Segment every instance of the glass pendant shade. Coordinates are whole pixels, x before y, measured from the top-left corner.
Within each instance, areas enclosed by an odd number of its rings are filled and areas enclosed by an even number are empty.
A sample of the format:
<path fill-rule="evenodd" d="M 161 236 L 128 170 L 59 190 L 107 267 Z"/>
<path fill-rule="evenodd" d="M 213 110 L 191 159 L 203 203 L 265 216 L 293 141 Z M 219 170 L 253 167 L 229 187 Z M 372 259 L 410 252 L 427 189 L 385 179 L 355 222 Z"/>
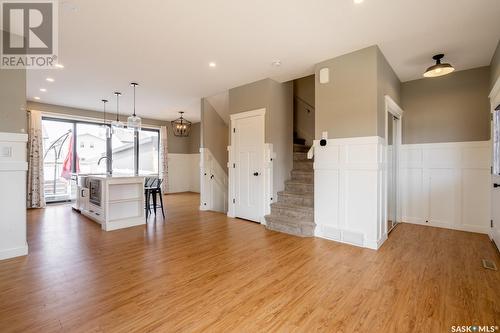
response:
<path fill-rule="evenodd" d="M 439 54 L 434 56 L 433 57 L 433 58 L 436 62 L 436 64 L 428 68 L 424 74 L 422 75 L 425 77 L 437 77 L 446 75 L 451 73 L 455 70 L 453 66 L 448 63 L 441 63 L 441 60 L 444 56 L 444 54 Z"/>
<path fill-rule="evenodd" d="M 133 82 L 130 84 L 133 88 L 134 92 L 134 96 L 133 101 L 134 101 L 133 108 L 133 115 L 129 116 L 127 120 L 127 127 L 131 129 L 137 130 L 141 130 L 142 125 L 142 121 L 141 118 L 136 115 L 136 88 L 139 84 L 135 82 Z"/>
<path fill-rule="evenodd" d="M 184 137 L 188 137 L 190 134 L 191 127 L 192 123 L 189 121 L 183 118 L 183 113 L 185 112 L 178 112 L 182 115 L 179 118 L 171 122 L 172 128 L 175 136 Z"/>
<path fill-rule="evenodd" d="M 118 92 L 113 93 L 116 95 L 117 103 L 116 120 L 112 121 L 112 123 L 111 124 L 113 133 L 115 134 L 124 128 L 124 124 L 119 120 L 119 97 L 122 95 L 120 94 L 122 93 Z"/>

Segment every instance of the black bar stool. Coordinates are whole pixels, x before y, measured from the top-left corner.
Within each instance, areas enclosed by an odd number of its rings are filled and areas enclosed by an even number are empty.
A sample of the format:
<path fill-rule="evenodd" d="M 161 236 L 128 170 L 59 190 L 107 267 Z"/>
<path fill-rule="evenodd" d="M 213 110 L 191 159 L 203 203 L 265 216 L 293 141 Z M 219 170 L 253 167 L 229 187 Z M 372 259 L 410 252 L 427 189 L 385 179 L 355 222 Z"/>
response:
<path fill-rule="evenodd" d="M 146 207 L 146 219 L 151 212 L 151 197 L 152 199 L 152 206 L 156 217 L 156 208 L 161 208 L 163 218 L 165 218 L 163 203 L 163 196 L 161 186 L 163 179 L 150 177 L 152 178 L 148 182 L 148 178 L 146 178 L 145 184 Z M 160 200 L 160 205 L 157 204 L 157 199 L 158 195 Z M 147 187 L 146 185 L 147 181 Z"/>

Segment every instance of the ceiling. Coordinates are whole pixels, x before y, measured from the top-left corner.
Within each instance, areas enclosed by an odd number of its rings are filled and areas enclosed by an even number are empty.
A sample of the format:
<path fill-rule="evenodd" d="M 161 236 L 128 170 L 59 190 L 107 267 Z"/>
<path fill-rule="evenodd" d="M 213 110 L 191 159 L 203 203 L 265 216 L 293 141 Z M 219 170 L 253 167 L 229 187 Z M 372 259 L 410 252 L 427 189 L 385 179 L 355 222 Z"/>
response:
<path fill-rule="evenodd" d="M 268 77 L 282 82 L 309 74 L 316 63 L 377 43 L 402 81 L 420 78 L 425 68 L 432 64 L 431 55 L 444 51 L 447 60 L 459 70 L 488 65 L 500 36 L 500 0 L 365 0 L 359 5 L 350 0 L 255 0 L 249 1 L 227 0 L 198 1 L 188 0 L 69 0 L 60 2 L 59 19 L 59 60 L 66 68 L 50 70 L 31 70 L 28 74 L 28 100 L 38 96 L 41 102 L 94 110 L 101 110 L 101 98 L 110 98 L 109 109 L 114 110 L 115 104 L 112 92 L 118 90 L 124 93 L 121 104 L 123 113 L 130 113 L 132 106 L 132 90 L 127 84 L 132 81 L 140 82 L 137 92 L 137 109 L 140 116 L 159 119 L 171 120 L 177 117 L 177 111 L 186 111 L 186 118 L 197 122 L 200 117 L 200 97 L 215 95 L 233 87 Z M 271 65 L 274 60 L 281 60 L 281 67 Z M 52 84 L 44 80 L 49 76 L 56 80 Z M 208 66 L 211 61 L 218 65 L 214 68 Z M 46 88 L 48 92 L 40 92 L 39 88 Z"/>

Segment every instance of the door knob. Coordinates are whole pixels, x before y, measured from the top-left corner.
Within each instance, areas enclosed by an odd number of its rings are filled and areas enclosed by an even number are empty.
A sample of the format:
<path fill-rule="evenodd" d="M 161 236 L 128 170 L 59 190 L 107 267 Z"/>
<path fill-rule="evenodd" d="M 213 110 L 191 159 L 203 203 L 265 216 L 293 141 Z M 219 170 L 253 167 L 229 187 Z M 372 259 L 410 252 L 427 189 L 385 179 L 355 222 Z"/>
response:
<path fill-rule="evenodd" d="M 254 172 L 253 174 L 254 176 L 258 176 L 260 174 L 258 172 Z"/>
<path fill-rule="evenodd" d="M 495 184 L 494 182 L 493 187 L 496 188 L 500 187 L 500 184 L 496 183 Z"/>

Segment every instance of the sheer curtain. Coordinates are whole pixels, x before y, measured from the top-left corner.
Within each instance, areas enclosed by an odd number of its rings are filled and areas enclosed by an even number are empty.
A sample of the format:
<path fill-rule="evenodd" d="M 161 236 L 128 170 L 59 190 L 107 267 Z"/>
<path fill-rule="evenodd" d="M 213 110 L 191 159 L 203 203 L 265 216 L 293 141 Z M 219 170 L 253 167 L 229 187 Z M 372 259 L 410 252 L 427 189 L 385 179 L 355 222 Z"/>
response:
<path fill-rule="evenodd" d="M 44 182 L 43 159 L 43 145 L 42 122 L 42 117 L 40 111 L 28 111 L 28 163 L 27 186 L 27 208 L 44 208 L 46 204 L 44 193 Z"/>
<path fill-rule="evenodd" d="M 159 175 L 162 180 L 163 178 L 162 187 L 162 191 L 164 194 L 168 192 L 168 158 L 167 135 L 167 126 L 161 126 L 160 131 L 160 146 L 159 148 L 160 152 L 160 156 Z"/>

